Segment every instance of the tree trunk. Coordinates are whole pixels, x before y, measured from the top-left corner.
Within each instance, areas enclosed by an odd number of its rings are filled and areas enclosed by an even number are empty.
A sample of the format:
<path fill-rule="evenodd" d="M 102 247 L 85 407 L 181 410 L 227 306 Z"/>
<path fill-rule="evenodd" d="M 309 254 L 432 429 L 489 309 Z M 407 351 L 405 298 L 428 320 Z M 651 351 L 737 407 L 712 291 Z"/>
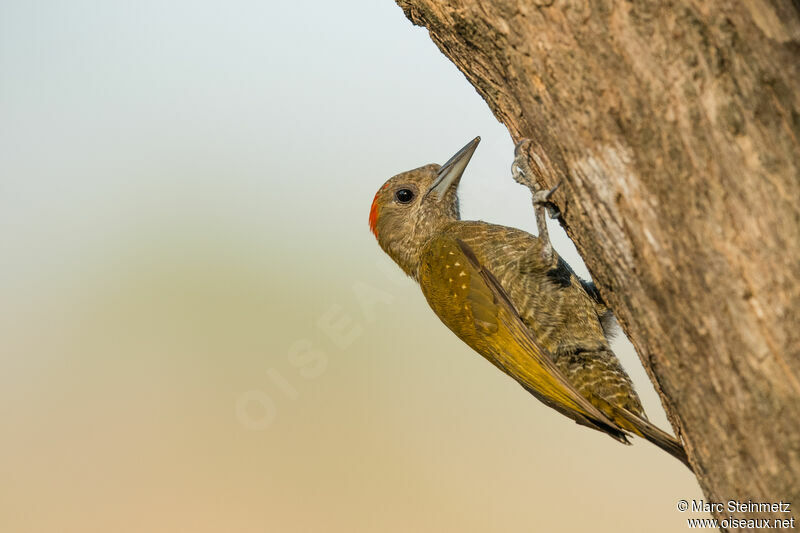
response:
<path fill-rule="evenodd" d="M 676 433 L 683 439 L 706 497 L 711 501 L 800 502 L 800 130 L 800 3 L 796 0 L 748 0 L 726 3 L 680 0 L 674 2 L 559 0 L 396 0 L 412 23 L 427 27 L 434 42 L 468 78 L 515 139 L 532 138 L 529 157 L 539 183 L 548 188 L 564 181 L 553 198 L 601 293 L 617 315 L 663 401 Z M 732 513 L 736 516 L 787 518 L 787 513 Z"/>

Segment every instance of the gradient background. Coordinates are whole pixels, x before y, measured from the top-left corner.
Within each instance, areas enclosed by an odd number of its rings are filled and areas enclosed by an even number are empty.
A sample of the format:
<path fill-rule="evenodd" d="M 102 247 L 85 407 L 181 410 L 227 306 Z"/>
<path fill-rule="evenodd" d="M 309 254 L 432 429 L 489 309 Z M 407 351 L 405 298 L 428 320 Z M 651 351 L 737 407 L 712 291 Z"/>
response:
<path fill-rule="evenodd" d="M 366 228 L 373 193 L 392 174 L 430 162 L 443 162 L 476 134 L 484 138 L 460 187 L 464 216 L 536 230 L 527 194 L 510 179 L 511 139 L 469 83 L 391 0 L 288 2 L 42 1 L 5 0 L 0 8 L 0 493 L 0 530 L 7 532 L 290 532 L 683 531 L 686 515 L 675 511 L 676 500 L 703 497 L 693 476 L 675 460 L 641 440 L 626 448 L 549 410 L 457 340 L 435 319 L 417 288 L 385 257 Z M 621 340 L 615 346 L 635 381 L 652 420 L 667 427 L 659 402 L 629 344 Z M 555 246 L 585 276 L 586 271 L 560 230 Z"/>

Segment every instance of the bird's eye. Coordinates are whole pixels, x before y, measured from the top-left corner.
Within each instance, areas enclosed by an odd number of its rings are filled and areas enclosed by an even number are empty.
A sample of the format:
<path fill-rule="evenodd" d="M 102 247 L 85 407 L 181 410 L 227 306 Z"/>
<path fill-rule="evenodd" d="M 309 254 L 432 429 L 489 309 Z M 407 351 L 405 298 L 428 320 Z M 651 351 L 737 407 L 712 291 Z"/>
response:
<path fill-rule="evenodd" d="M 409 189 L 403 188 L 398 190 L 397 190 L 395 194 L 395 198 L 398 202 L 402 204 L 406 204 L 412 201 L 414 197 L 414 193 Z"/>

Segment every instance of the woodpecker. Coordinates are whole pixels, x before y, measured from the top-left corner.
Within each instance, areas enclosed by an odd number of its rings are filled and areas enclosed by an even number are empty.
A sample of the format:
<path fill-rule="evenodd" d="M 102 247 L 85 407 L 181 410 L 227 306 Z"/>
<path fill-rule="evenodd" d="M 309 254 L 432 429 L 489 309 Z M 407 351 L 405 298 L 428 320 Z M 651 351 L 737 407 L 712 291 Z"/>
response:
<path fill-rule="evenodd" d="M 539 238 L 515 228 L 478 221 L 460 220 L 457 186 L 481 138 L 477 136 L 443 165 L 431 164 L 398 174 L 385 182 L 375 195 L 369 214 L 369 226 L 380 246 L 404 272 L 418 282 L 427 301 L 440 320 L 464 342 L 541 401 L 579 424 L 598 430 L 627 445 L 631 434 L 643 437 L 691 467 L 680 441 L 649 423 L 630 379 L 609 347 L 609 312 L 593 285 L 580 279 L 552 248 L 543 217 L 553 191 L 536 190 L 518 145 L 513 171 L 515 179 L 532 187 Z"/>

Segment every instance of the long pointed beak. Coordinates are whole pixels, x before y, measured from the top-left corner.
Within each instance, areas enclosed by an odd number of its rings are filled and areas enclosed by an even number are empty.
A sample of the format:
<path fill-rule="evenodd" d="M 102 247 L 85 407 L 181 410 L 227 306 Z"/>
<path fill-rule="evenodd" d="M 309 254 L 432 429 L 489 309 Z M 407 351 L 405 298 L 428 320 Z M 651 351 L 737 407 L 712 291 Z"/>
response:
<path fill-rule="evenodd" d="M 481 138 L 478 136 L 461 149 L 442 166 L 438 172 L 437 177 L 425 194 L 426 198 L 431 192 L 436 200 L 440 200 L 451 187 L 457 184 L 479 143 Z"/>

